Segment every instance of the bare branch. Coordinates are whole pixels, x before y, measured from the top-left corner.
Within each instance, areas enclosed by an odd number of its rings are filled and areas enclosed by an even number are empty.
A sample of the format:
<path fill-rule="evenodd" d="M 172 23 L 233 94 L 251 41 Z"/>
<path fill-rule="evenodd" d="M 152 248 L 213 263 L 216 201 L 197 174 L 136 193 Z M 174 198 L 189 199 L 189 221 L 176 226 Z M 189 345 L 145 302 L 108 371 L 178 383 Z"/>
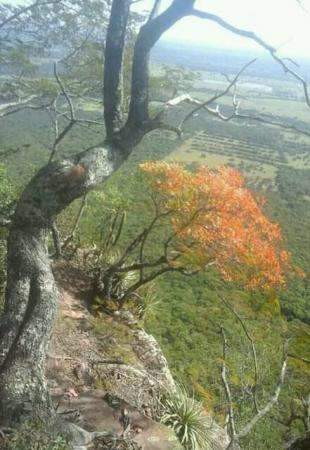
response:
<path fill-rule="evenodd" d="M 195 9 L 193 9 L 191 14 L 199 18 L 206 19 L 217 23 L 223 28 L 227 29 L 235 34 L 245 37 L 254 41 L 264 48 L 270 52 L 274 52 L 277 50 L 268 44 L 262 39 L 253 32 L 251 31 L 241 29 L 234 26 L 227 22 L 217 15 Z"/>
<path fill-rule="evenodd" d="M 122 273 L 132 271 L 136 271 L 145 268 L 153 268 L 168 262 L 165 257 L 166 256 L 162 256 L 155 261 L 151 262 L 147 262 L 135 263 L 129 266 L 124 266 L 117 269 L 117 273 Z"/>
<path fill-rule="evenodd" d="M 22 100 L 20 98 L 19 100 L 7 103 L 4 103 L 0 105 L 0 111 L 16 107 L 22 107 L 26 105 L 32 101 L 33 100 L 37 98 L 37 96 L 36 95 L 32 95 Z"/>
<path fill-rule="evenodd" d="M 55 139 L 52 148 L 51 154 L 49 159 L 49 163 L 51 163 L 57 151 L 59 143 L 62 141 L 71 129 L 77 122 L 75 115 L 73 104 L 69 95 L 66 90 L 64 85 L 58 74 L 57 69 L 57 64 L 55 61 L 54 66 L 54 76 L 60 89 L 61 94 L 64 96 L 68 104 L 70 113 L 70 118 L 69 122 L 59 134 L 58 123 L 58 116 L 63 114 L 59 114 L 57 110 L 57 103 L 58 95 L 56 98 L 53 105 L 55 114 L 55 120 L 54 124 L 55 128 Z"/>
<path fill-rule="evenodd" d="M 40 97 L 36 95 L 31 95 L 31 96 L 11 102 L 2 104 L 0 106 L 0 118 L 3 118 L 8 116 L 19 112 L 23 110 L 29 109 L 34 110 L 41 110 L 49 108 L 51 106 L 51 102 L 50 102 L 46 104 L 37 105 L 33 103 L 33 101 L 40 100 Z"/>
<path fill-rule="evenodd" d="M 183 270 L 182 268 L 177 268 L 169 266 L 161 269 L 152 273 L 146 277 L 142 280 L 137 282 L 128 289 L 121 298 L 120 300 L 120 304 L 124 304 L 124 303 L 130 296 L 131 295 L 142 286 L 152 281 L 156 278 L 166 273 L 171 272 L 179 272 Z"/>
<path fill-rule="evenodd" d="M 125 221 L 126 214 L 124 211 L 121 216 L 120 222 L 119 222 L 116 234 L 114 235 L 112 243 L 112 246 L 115 246 L 118 242 L 120 238 L 123 228 Z"/>
<path fill-rule="evenodd" d="M 254 367 L 254 384 L 252 392 L 253 392 L 253 399 L 256 412 L 258 413 L 259 411 L 257 397 L 258 377 L 259 379 L 258 372 L 258 367 L 257 354 L 254 340 L 250 334 L 246 326 L 244 321 L 239 314 L 235 310 L 228 301 L 223 298 L 222 299 L 222 300 L 226 307 L 232 312 L 239 322 L 240 323 L 247 338 L 250 343 L 252 352 Z"/>
<path fill-rule="evenodd" d="M 308 107 L 310 108 L 310 98 L 308 86 L 306 81 L 295 71 L 289 68 L 287 64 L 284 61 L 284 60 L 279 57 L 274 53 L 271 53 L 271 55 L 274 59 L 276 61 L 280 64 L 284 71 L 284 72 L 289 74 L 295 78 L 302 86 L 304 93 L 305 100 Z"/>
<path fill-rule="evenodd" d="M 307 9 L 303 3 L 303 1 L 301 0 L 296 0 L 298 4 L 303 11 L 308 14 L 310 14 L 308 9 Z"/>
<path fill-rule="evenodd" d="M 140 281 L 142 281 L 144 273 L 144 268 L 143 264 L 144 262 L 144 251 L 145 245 L 149 236 L 152 231 L 152 230 L 157 222 L 161 217 L 159 214 L 158 208 L 158 204 L 156 202 L 154 198 L 153 201 L 155 210 L 155 214 L 153 219 L 150 224 L 145 230 L 144 234 L 141 241 L 139 252 L 139 260 L 141 265 L 140 270 Z"/>
<path fill-rule="evenodd" d="M 266 117 L 258 115 L 245 114 L 239 112 L 240 104 L 236 99 L 236 94 L 233 98 L 233 111 L 228 116 L 222 113 L 218 105 L 214 108 L 208 106 L 209 102 L 214 101 L 214 96 L 205 102 L 201 102 L 201 101 L 192 97 L 188 94 L 183 94 L 183 95 L 169 101 L 165 104 L 165 108 L 178 105 L 182 102 L 185 102 L 190 104 L 197 105 L 181 122 L 178 127 L 172 127 L 172 131 L 177 132 L 179 136 L 182 136 L 183 132 L 182 128 L 185 122 L 190 118 L 195 116 L 200 109 L 203 109 L 210 114 L 219 119 L 227 122 L 233 120 L 244 120 L 257 122 L 295 132 L 310 137 L 310 131 L 304 130 L 296 126 L 277 121 L 270 117 Z M 158 113 L 158 117 L 163 116 L 165 109 Z M 218 98 L 222 97 L 223 93 L 217 94 Z M 234 88 L 237 87 L 235 83 Z"/>
<path fill-rule="evenodd" d="M 220 329 L 222 337 L 223 343 L 223 353 L 222 368 L 221 375 L 222 379 L 228 404 L 228 416 L 230 432 L 231 442 L 234 442 L 236 437 L 236 431 L 234 414 L 232 398 L 230 387 L 227 379 L 227 375 L 226 360 L 227 354 L 228 344 L 225 331 L 221 325 Z"/>
<path fill-rule="evenodd" d="M 273 395 L 264 407 L 248 422 L 238 434 L 237 437 L 239 439 L 244 437 L 248 435 L 252 430 L 258 421 L 267 415 L 269 412 L 278 401 L 281 390 L 284 383 L 287 366 L 287 357 L 288 359 L 287 351 L 288 341 L 285 341 L 283 348 L 283 361 L 280 374 L 279 381 L 277 385 Z"/>
<path fill-rule="evenodd" d="M 161 121 L 153 121 L 154 127 L 154 129 L 160 129 L 166 131 L 172 132 L 176 134 L 178 138 L 181 138 L 182 136 L 182 132 L 180 128 Z"/>
<path fill-rule="evenodd" d="M 288 131 L 292 131 L 310 137 L 310 131 L 304 130 L 294 125 L 291 125 L 273 120 L 274 119 L 257 115 L 245 114 L 239 112 L 240 103 L 233 100 L 233 108 L 234 108 L 232 113 L 228 115 L 224 115 L 221 111 L 219 105 L 215 108 L 211 108 L 206 106 L 204 108 L 208 113 L 218 118 L 219 119 L 227 122 L 235 119 L 240 120 L 252 121 L 257 122 L 276 127 L 281 128 Z M 197 103 L 197 100 L 194 102 Z"/>
<path fill-rule="evenodd" d="M 216 15 L 206 12 L 193 9 L 192 14 L 197 17 L 204 19 L 210 20 L 218 24 L 223 28 L 228 30 L 235 34 L 249 39 L 257 43 L 261 47 L 268 51 L 271 56 L 282 68 L 285 73 L 289 74 L 295 78 L 302 86 L 304 93 L 306 104 L 310 109 L 310 97 L 307 82 L 303 78 L 303 77 L 293 70 L 285 63 L 285 59 L 279 57 L 276 53 L 276 49 L 267 43 L 253 32 L 236 27 L 227 22 L 220 17 Z"/>
<path fill-rule="evenodd" d="M 58 63 L 54 62 L 54 76 L 60 88 L 61 92 L 65 98 L 68 104 L 70 112 L 71 120 L 71 121 L 75 121 L 75 115 L 73 105 L 70 97 L 65 88 L 63 83 L 58 74 L 57 68 L 57 64 Z"/>
<path fill-rule="evenodd" d="M 18 9 L 15 13 L 8 17 L 2 22 L 0 24 L 0 29 L 7 25 L 7 24 L 11 22 L 30 11 L 38 7 L 47 5 L 52 4 L 57 4 L 62 2 L 64 0 L 49 0 L 42 2 L 38 0 L 32 4 L 28 6 Z"/>
<path fill-rule="evenodd" d="M 79 53 L 87 43 L 92 34 L 94 30 L 93 27 L 86 35 L 85 37 L 79 45 L 72 49 L 70 53 L 63 57 L 59 62 L 59 63 L 66 64 L 68 63 L 68 61 Z"/>
<path fill-rule="evenodd" d="M 243 66 L 241 69 L 234 78 L 222 92 L 213 96 L 204 102 L 201 103 L 199 102 L 198 106 L 185 116 L 185 117 L 181 122 L 179 126 L 179 127 L 182 131 L 182 129 L 185 123 L 199 111 L 204 108 L 213 103 L 224 96 L 228 94 L 232 87 L 234 87 L 237 82 L 246 69 L 256 61 L 256 58 L 255 58 Z"/>
<path fill-rule="evenodd" d="M 92 125 L 103 126 L 104 124 L 105 123 L 98 120 L 84 119 L 82 119 L 76 118 L 75 121 L 76 124 L 85 125 Z M 62 113 L 59 111 L 57 111 L 59 115 L 60 115 L 64 118 L 69 121 L 71 121 L 71 119 L 66 113 Z"/>

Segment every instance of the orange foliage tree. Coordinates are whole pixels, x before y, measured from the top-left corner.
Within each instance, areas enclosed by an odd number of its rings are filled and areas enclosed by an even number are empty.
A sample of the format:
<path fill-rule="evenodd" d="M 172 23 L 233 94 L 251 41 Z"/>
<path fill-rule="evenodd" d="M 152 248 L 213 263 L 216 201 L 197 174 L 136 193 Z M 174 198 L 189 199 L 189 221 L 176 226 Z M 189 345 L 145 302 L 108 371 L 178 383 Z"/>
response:
<path fill-rule="evenodd" d="M 140 166 L 143 176 L 143 186 L 150 195 L 154 206 L 154 215 L 146 227 L 139 232 L 122 252 L 115 256 L 115 246 L 121 235 L 124 223 L 124 214 L 120 218 L 111 216 L 112 231 L 108 233 L 108 242 L 103 245 L 105 251 L 99 250 L 101 257 L 96 260 L 98 265 L 94 270 L 95 276 L 96 298 L 116 301 L 120 307 L 143 286 L 165 273 L 174 271 L 189 275 L 206 270 L 212 267 L 218 271 L 225 280 L 236 281 L 249 288 L 273 288 L 283 286 L 290 266 L 289 255 L 283 248 L 280 227 L 269 220 L 262 211 L 263 201 L 257 199 L 245 185 L 244 179 L 237 171 L 227 167 L 221 167 L 216 170 L 203 166 L 193 172 L 185 169 L 182 165 L 163 162 L 147 162 Z M 113 261 L 104 261 L 112 244 Z M 145 215 L 145 204 L 142 209 Z"/>
<path fill-rule="evenodd" d="M 229 167 L 220 167 L 215 170 L 203 165 L 194 172 L 187 171 L 181 164 L 161 162 L 147 162 L 140 166 L 143 172 L 147 174 L 147 179 L 153 191 L 159 196 L 161 213 L 169 215 L 173 233 L 166 245 L 173 244 L 173 253 L 166 253 L 170 267 L 185 267 L 191 270 L 204 270 L 211 266 L 215 267 L 225 280 L 238 281 L 250 288 L 266 288 L 285 285 L 285 275 L 289 268 L 289 254 L 283 249 L 281 233 L 279 225 L 270 221 L 262 211 L 263 199 L 258 200 L 245 185 L 245 180 L 239 172 Z"/>

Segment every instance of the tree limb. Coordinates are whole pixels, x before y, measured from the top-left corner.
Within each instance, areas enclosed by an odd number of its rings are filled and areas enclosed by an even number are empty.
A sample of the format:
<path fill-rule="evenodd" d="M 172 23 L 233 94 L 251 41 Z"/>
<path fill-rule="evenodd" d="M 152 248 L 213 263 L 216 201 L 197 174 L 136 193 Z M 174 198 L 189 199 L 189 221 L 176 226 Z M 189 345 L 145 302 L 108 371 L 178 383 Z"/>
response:
<path fill-rule="evenodd" d="M 239 105 L 234 105 L 234 109 L 232 113 L 228 115 L 225 115 L 221 112 L 219 107 L 214 108 L 204 107 L 205 110 L 210 114 L 218 118 L 219 119 L 227 122 L 233 120 L 241 120 L 258 122 L 264 124 L 284 129 L 284 130 L 296 132 L 304 135 L 310 137 L 310 131 L 304 130 L 298 127 L 273 120 L 272 118 L 268 118 L 257 115 L 245 114 L 239 112 Z"/>
<path fill-rule="evenodd" d="M 221 27 L 226 29 L 237 35 L 247 38 L 254 41 L 262 47 L 269 51 L 270 53 L 276 51 L 276 49 L 268 44 L 262 39 L 253 32 L 251 31 L 241 29 L 232 25 L 217 15 L 195 9 L 192 10 L 192 15 L 202 19 L 206 19 L 216 23 L 220 25 Z"/>
<path fill-rule="evenodd" d="M 51 163 L 57 151 L 59 143 L 62 141 L 76 123 L 77 122 L 74 109 L 73 104 L 69 95 L 66 90 L 64 85 L 58 74 L 57 69 L 57 64 L 55 61 L 54 66 L 54 76 L 60 88 L 60 91 L 63 96 L 68 104 L 70 113 L 70 118 L 69 122 L 59 134 L 58 125 L 58 114 L 56 105 L 58 96 L 56 98 L 54 102 L 55 120 L 55 138 L 49 160 L 49 163 Z"/>
<path fill-rule="evenodd" d="M 237 435 L 238 440 L 246 436 L 250 433 L 258 421 L 267 415 L 272 408 L 278 401 L 281 390 L 284 383 L 287 366 L 287 359 L 288 357 L 287 352 L 287 348 L 288 342 L 286 341 L 283 347 L 283 361 L 280 374 L 279 381 L 277 385 L 273 395 L 263 408 L 249 421 Z"/>
<path fill-rule="evenodd" d="M 130 287 L 124 294 L 120 299 L 119 302 L 122 306 L 126 300 L 137 290 L 142 286 L 152 281 L 156 278 L 168 272 L 179 272 L 183 270 L 183 268 L 177 268 L 169 266 L 161 269 L 152 273 L 140 281 L 140 280 Z"/>
<path fill-rule="evenodd" d="M 240 77 L 249 66 L 253 64 L 256 60 L 256 58 L 255 58 L 243 66 L 237 74 L 223 91 L 218 94 L 216 94 L 204 102 L 199 102 L 198 106 L 195 108 L 189 113 L 184 118 L 179 125 L 179 129 L 180 127 L 181 131 L 185 123 L 199 111 L 204 108 L 221 98 L 228 94 L 232 87 L 234 87 L 238 81 Z"/>
<path fill-rule="evenodd" d="M 0 118 L 3 118 L 8 116 L 19 112 L 26 109 L 36 110 L 40 110 L 48 108 L 51 106 L 51 103 L 44 104 L 40 105 L 36 105 L 32 103 L 30 103 L 34 100 L 39 100 L 37 99 L 41 98 L 35 95 L 32 95 L 27 98 L 12 102 L 9 103 L 5 103 L 0 105 Z"/>
<path fill-rule="evenodd" d="M 152 48 L 162 35 L 166 31 L 174 25 L 177 21 L 191 13 L 195 0 L 174 0 L 170 6 L 162 13 L 151 20 L 141 27 L 135 45 L 133 61 L 132 75 L 131 96 L 128 119 L 124 131 L 137 127 L 140 128 L 149 122 L 149 113 L 148 109 L 149 97 L 149 55 Z"/>
<path fill-rule="evenodd" d="M 70 113 L 71 121 L 75 121 L 75 114 L 72 102 L 70 97 L 65 88 L 63 83 L 58 74 L 57 67 L 57 63 L 55 62 L 53 67 L 54 71 L 54 76 L 60 88 L 61 92 L 65 98 L 68 104 Z"/>
<path fill-rule="evenodd" d="M 146 268 L 151 268 L 156 267 L 165 263 L 168 263 L 165 256 L 160 256 L 157 260 L 150 262 L 144 262 L 134 263 L 128 266 L 121 267 L 116 270 L 117 273 L 126 273 L 131 271 L 135 271 Z"/>
<path fill-rule="evenodd" d="M 228 344 L 225 331 L 222 325 L 220 328 L 223 342 L 223 355 L 221 375 L 222 380 L 224 387 L 227 400 L 228 404 L 228 418 L 229 422 L 230 432 L 231 441 L 234 442 L 236 437 L 236 430 L 234 414 L 232 398 L 230 387 L 227 379 L 227 375 L 226 360 L 227 354 Z"/>
<path fill-rule="evenodd" d="M 249 342 L 250 342 L 253 359 L 254 367 L 254 378 L 253 395 L 253 399 L 256 412 L 258 413 L 259 411 L 258 403 L 257 398 L 257 391 L 259 375 L 258 374 L 258 367 L 257 354 L 254 340 L 250 334 L 245 324 L 245 323 L 241 317 L 228 301 L 223 298 L 222 299 L 222 300 L 225 305 L 234 315 L 237 319 L 241 325 L 244 332 Z"/>
<path fill-rule="evenodd" d="M 111 16 L 108 28 L 106 40 L 104 75 L 104 117 L 105 121 L 107 138 L 112 140 L 115 133 L 119 132 L 122 125 L 122 115 L 121 106 L 123 93 L 122 78 L 122 71 L 124 48 L 127 25 L 129 17 L 130 5 L 130 0 L 114 0 L 112 3 Z"/>
<path fill-rule="evenodd" d="M 49 0 L 42 2 L 38 0 L 32 4 L 28 6 L 24 7 L 22 7 L 17 11 L 15 13 L 8 17 L 0 23 L 0 29 L 7 25 L 9 23 L 20 17 L 22 15 L 36 8 L 37 7 L 43 6 L 51 4 L 57 4 L 62 2 L 64 0 Z"/>
<path fill-rule="evenodd" d="M 192 14 L 197 17 L 204 19 L 210 20 L 218 24 L 223 28 L 228 30 L 235 34 L 249 39 L 257 43 L 261 47 L 268 51 L 271 56 L 282 68 L 285 73 L 289 74 L 297 80 L 302 86 L 304 93 L 305 100 L 308 107 L 310 108 L 310 98 L 309 91 L 307 83 L 304 78 L 291 68 L 285 63 L 285 59 L 279 57 L 276 53 L 277 49 L 271 46 L 253 32 L 236 27 L 232 25 L 220 17 L 216 15 L 206 12 L 193 9 Z"/>

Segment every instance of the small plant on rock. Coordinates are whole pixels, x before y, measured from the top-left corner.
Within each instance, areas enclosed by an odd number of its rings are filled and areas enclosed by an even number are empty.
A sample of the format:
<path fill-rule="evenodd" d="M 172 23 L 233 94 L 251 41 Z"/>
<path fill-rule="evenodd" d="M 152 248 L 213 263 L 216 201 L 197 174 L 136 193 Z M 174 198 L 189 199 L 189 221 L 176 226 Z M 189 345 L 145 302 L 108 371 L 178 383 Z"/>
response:
<path fill-rule="evenodd" d="M 186 450 L 206 450 L 213 449 L 215 440 L 213 434 L 212 420 L 207 415 L 201 403 L 197 401 L 192 397 L 188 395 L 185 389 L 178 387 L 176 392 L 168 395 L 161 401 L 162 411 L 161 422 L 173 429 L 180 442 Z"/>

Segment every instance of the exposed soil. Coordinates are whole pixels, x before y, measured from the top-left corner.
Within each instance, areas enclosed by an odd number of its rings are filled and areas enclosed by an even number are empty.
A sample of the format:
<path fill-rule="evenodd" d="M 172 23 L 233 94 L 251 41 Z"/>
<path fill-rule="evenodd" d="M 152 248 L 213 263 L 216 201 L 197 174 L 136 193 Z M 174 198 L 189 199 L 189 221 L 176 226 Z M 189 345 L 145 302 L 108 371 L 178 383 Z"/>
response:
<path fill-rule="evenodd" d="M 156 341 L 142 330 L 125 321 L 118 314 L 114 317 L 103 315 L 99 318 L 93 317 L 87 308 L 91 292 L 91 282 L 78 268 L 58 263 L 54 269 L 61 295 L 59 315 L 54 328 L 48 359 L 47 372 L 51 393 L 59 414 L 89 431 L 107 431 L 115 436 L 113 448 L 122 448 L 123 438 L 132 443 L 132 448 L 141 448 L 147 450 L 174 450 L 180 447 L 173 433 L 163 425 L 156 422 L 151 418 L 154 413 L 154 398 L 158 392 L 157 379 L 162 384 L 169 375 L 166 361 L 156 346 Z M 106 438 L 98 438 L 91 448 L 109 449 Z M 116 445 L 116 439 L 120 439 Z"/>

